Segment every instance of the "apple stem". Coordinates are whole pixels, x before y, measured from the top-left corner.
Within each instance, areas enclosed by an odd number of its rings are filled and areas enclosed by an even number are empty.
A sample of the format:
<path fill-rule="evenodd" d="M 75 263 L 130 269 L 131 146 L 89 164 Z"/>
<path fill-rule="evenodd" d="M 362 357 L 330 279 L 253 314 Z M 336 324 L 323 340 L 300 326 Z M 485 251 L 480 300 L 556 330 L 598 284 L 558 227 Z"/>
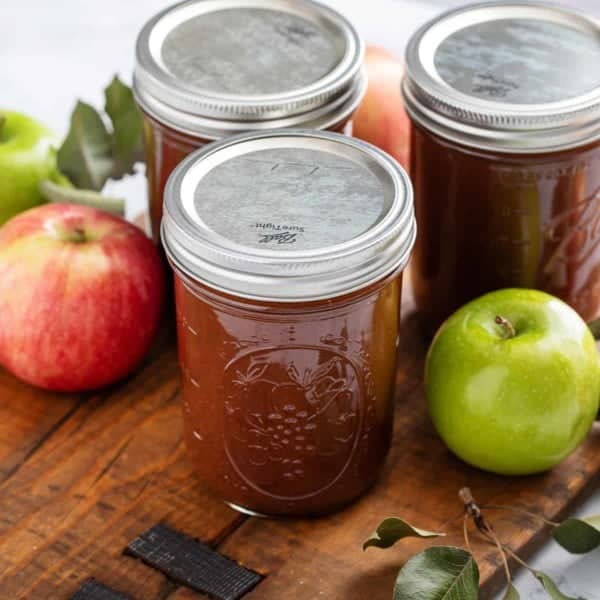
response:
<path fill-rule="evenodd" d="M 516 331 L 512 323 L 507 319 L 499 315 L 495 319 L 495 323 L 499 325 L 503 328 L 505 335 L 506 339 L 514 338 L 516 335 Z"/>
<path fill-rule="evenodd" d="M 74 228 L 67 237 L 68 241 L 75 243 L 81 243 L 85 242 L 87 238 L 85 232 L 82 228 Z"/>
<path fill-rule="evenodd" d="M 598 319 L 588 324 L 588 326 L 596 340 L 600 340 L 600 319 Z"/>
<path fill-rule="evenodd" d="M 48 224 L 48 228 L 55 238 L 68 243 L 84 243 L 89 239 L 84 228 L 80 226 L 66 227 L 61 223 L 53 222 Z"/>

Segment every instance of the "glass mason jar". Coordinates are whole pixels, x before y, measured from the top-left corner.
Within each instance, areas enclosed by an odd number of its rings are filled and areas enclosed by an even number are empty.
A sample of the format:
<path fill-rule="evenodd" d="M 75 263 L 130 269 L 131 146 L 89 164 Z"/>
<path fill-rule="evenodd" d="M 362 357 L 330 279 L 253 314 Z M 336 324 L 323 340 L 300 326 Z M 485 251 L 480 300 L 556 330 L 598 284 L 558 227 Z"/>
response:
<path fill-rule="evenodd" d="M 552 6 L 513 3 L 477 5 L 451 12 L 424 26 L 412 39 L 407 50 L 407 76 L 403 85 L 407 108 L 413 122 L 411 167 L 419 235 L 413 258 L 412 273 L 418 309 L 426 329 L 432 333 L 445 318 L 465 302 L 488 291 L 505 287 L 540 288 L 567 301 L 588 321 L 600 317 L 600 70 L 600 26 L 593 20 Z"/>
<path fill-rule="evenodd" d="M 174 172 L 167 186 L 162 231 L 163 245 L 175 272 L 175 291 L 185 439 L 193 465 L 213 490 L 234 508 L 251 514 L 282 515 L 320 514 L 343 506 L 364 492 L 377 478 L 389 449 L 392 431 L 402 275 L 416 236 L 410 182 L 397 162 L 368 144 L 338 134 L 301 131 L 273 132 L 231 138 L 190 155 Z"/>
<path fill-rule="evenodd" d="M 309 0 L 258 0 L 250 4 L 244 0 L 192 0 L 171 7 L 155 16 L 144 26 L 137 39 L 134 92 L 145 119 L 145 140 L 150 216 L 154 240 L 158 241 L 164 189 L 169 176 L 178 163 L 190 153 L 208 143 L 240 132 L 294 127 L 345 132 L 351 131 L 351 118 L 366 92 L 366 78 L 363 67 L 364 45 L 355 28 L 336 11 Z"/>

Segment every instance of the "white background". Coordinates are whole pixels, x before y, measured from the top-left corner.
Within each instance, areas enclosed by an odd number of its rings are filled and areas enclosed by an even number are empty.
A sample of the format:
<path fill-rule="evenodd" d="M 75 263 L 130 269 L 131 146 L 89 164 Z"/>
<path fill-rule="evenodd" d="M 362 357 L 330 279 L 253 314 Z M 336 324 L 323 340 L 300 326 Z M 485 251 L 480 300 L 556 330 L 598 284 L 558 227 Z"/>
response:
<path fill-rule="evenodd" d="M 0 0 L 0 107 L 28 113 L 45 122 L 62 135 L 66 132 L 69 116 L 76 98 L 82 98 L 98 106 L 102 106 L 102 90 L 116 72 L 129 84 L 133 65 L 133 48 L 137 32 L 148 17 L 169 4 L 169 0 Z M 332 5 L 346 13 L 357 25 L 369 42 L 386 47 L 401 57 L 408 37 L 423 22 L 449 7 L 466 4 L 460 0 L 326 0 Z M 555 575 L 567 594 L 584 596 L 588 600 L 600 600 L 600 551 L 581 558 L 571 557 L 550 542 L 536 558 L 535 565 Z M 145 191 L 143 177 L 137 177 L 116 185 L 114 191 L 127 197 L 129 217 L 138 213 L 145 207 Z M 523 598 L 530 600 L 547 598 L 531 578 L 521 575 L 516 582 Z M 600 17 L 600 0 L 565 0 L 562 4 L 582 8 Z M 582 515 L 600 513 L 600 492 L 581 508 Z"/>

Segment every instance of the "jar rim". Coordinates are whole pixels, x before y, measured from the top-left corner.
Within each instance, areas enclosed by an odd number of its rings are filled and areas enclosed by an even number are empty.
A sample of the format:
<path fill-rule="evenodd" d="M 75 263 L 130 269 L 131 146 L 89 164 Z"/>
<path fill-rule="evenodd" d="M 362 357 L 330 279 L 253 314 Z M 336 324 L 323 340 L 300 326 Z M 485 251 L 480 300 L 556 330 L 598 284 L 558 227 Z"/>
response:
<path fill-rule="evenodd" d="M 464 83 L 452 85 L 441 76 L 436 59 L 440 46 L 458 34 L 463 35 L 462 43 L 466 44 L 463 32 L 482 26 L 493 26 L 498 23 L 542 23 L 587 35 L 600 56 L 600 22 L 579 12 L 555 5 L 534 1 L 500 1 L 474 4 L 449 11 L 427 23 L 413 35 L 406 49 L 406 73 L 402 87 L 407 111 L 412 120 L 439 136 L 470 147 L 519 154 L 553 152 L 589 144 L 600 139 L 600 79 L 594 83 L 594 87 L 576 95 L 551 101 L 524 102 L 523 97 L 508 101 L 501 98 L 466 90 Z M 512 84 L 518 75 L 510 74 L 512 78 L 507 82 Z"/>
<path fill-rule="evenodd" d="M 229 134 L 263 128 L 311 126 L 315 122 L 325 127 L 355 110 L 365 92 L 366 84 L 363 66 L 365 48 L 363 40 L 351 23 L 337 11 L 312 0 L 186 0 L 155 15 L 141 30 L 136 45 L 136 64 L 134 72 L 134 90 L 139 103 L 147 112 L 175 129 L 213 139 Z M 263 59 L 269 70 L 259 64 L 250 78 L 247 60 L 257 62 L 255 56 L 264 45 L 259 33 L 275 36 L 281 45 L 291 44 L 289 38 L 305 25 L 309 29 L 292 42 L 301 48 L 315 38 L 324 42 L 304 50 L 308 58 L 297 65 L 297 76 L 286 62 L 293 61 L 296 53 L 275 51 Z M 270 14 L 292 21 L 266 23 L 264 31 L 249 30 L 248 41 L 235 35 L 236 29 L 245 27 L 242 19 L 234 18 L 237 10 L 254 15 L 259 26 Z M 217 20 L 210 26 L 216 41 L 227 32 L 229 36 L 213 50 L 196 45 L 198 36 L 189 34 L 209 18 Z M 179 35 L 182 27 L 192 28 Z M 323 61 L 312 61 L 313 54 Z M 260 84 L 262 72 L 266 81 Z M 282 75 L 275 79 L 273 71 Z"/>
<path fill-rule="evenodd" d="M 291 129 L 298 128 L 320 130 L 327 130 L 350 119 L 359 107 L 367 91 L 368 81 L 366 69 L 362 68 L 352 85 L 339 96 L 333 99 L 326 105 L 304 113 L 267 120 L 245 121 L 209 118 L 174 109 L 145 93 L 138 87 L 134 74 L 133 91 L 137 102 L 144 112 L 157 121 L 180 133 L 212 141 L 249 132 L 277 129 Z"/>
<path fill-rule="evenodd" d="M 415 240 L 416 231 L 411 184 L 407 174 L 394 159 L 370 144 L 335 133 L 300 130 L 285 130 L 242 135 L 212 144 L 192 154 L 177 167 L 169 179 L 165 193 L 161 237 L 167 256 L 175 268 L 188 276 L 223 292 L 247 298 L 277 302 L 303 302 L 341 296 L 370 285 L 396 269 L 406 267 Z M 333 215 L 330 221 L 319 223 L 319 215 L 303 214 L 303 219 L 316 218 L 317 235 L 301 250 L 274 250 L 250 241 L 227 237 L 204 217 L 196 202 L 198 185 L 207 174 L 215 173 L 219 165 L 264 150 L 278 152 L 282 149 L 315 152 L 316 161 L 327 154 L 347 161 L 349 169 L 356 168 L 356 177 L 371 177 L 381 189 L 381 205 L 372 209 L 377 218 L 359 223 L 359 228 L 350 230 L 347 238 L 340 235 L 330 244 L 322 243 L 322 232 L 329 236 L 331 223 L 337 223 L 335 212 L 342 208 L 336 195 L 327 215 Z M 313 194 L 312 183 L 301 182 L 301 193 Z M 352 202 L 370 201 L 359 192 Z M 268 190 L 268 194 L 280 184 L 277 180 Z M 282 200 L 273 197 L 274 206 Z M 324 184 L 333 185 L 330 178 Z M 249 220 L 255 222 L 253 212 Z"/>

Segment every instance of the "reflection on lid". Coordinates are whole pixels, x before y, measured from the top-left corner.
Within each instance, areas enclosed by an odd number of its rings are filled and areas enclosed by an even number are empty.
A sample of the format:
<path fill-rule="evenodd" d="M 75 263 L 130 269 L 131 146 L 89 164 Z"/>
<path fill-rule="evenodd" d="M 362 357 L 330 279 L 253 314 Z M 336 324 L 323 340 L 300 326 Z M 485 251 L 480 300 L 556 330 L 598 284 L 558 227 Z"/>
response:
<path fill-rule="evenodd" d="M 501 19 L 476 24 L 456 31 L 441 43 L 435 54 L 435 67 L 444 81 L 459 91 L 482 98 L 517 104 L 539 104 L 555 102 L 579 96 L 592 91 L 600 85 L 600 37 L 565 25 L 537 19 Z"/>
<path fill-rule="evenodd" d="M 195 191 L 195 204 L 198 215 L 212 230 L 236 243 L 252 247 L 275 247 L 279 250 L 307 250 L 335 245 L 355 238 L 370 228 L 383 216 L 384 200 L 383 185 L 372 171 L 351 160 L 324 151 L 286 148 L 259 151 L 237 157 L 220 164 L 203 177 Z"/>
<path fill-rule="evenodd" d="M 256 8 L 237 8 L 232 10 L 221 10 L 200 15 L 182 23 L 166 36 L 162 48 L 162 58 L 167 68 L 174 76 L 202 89 L 223 93 L 256 95 L 275 94 L 302 88 L 323 78 L 342 60 L 345 49 L 331 32 L 316 24 L 295 14 Z"/>

